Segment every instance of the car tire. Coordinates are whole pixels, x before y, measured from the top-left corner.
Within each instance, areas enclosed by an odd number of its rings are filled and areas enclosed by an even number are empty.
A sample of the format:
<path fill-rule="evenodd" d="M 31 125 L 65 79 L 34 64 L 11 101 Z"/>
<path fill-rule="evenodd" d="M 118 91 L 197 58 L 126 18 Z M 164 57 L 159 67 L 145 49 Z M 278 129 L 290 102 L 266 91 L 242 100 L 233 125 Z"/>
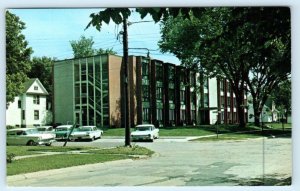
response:
<path fill-rule="evenodd" d="M 93 137 L 92 136 L 91 141 L 94 141 L 95 139 L 95 137 Z"/>
<path fill-rule="evenodd" d="M 47 146 L 51 146 L 52 143 L 46 143 L 48 144 L 44 144 Z"/>
<path fill-rule="evenodd" d="M 34 146 L 35 144 L 36 143 L 32 140 L 29 140 L 26 145 L 29 146 Z"/>

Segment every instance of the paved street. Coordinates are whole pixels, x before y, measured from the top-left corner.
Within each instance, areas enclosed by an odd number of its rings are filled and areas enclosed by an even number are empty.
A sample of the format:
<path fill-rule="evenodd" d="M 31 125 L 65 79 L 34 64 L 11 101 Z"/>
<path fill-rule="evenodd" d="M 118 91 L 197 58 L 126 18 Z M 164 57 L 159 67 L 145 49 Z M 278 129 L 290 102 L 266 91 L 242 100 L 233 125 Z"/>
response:
<path fill-rule="evenodd" d="M 247 181 L 253 178 L 267 178 L 279 179 L 286 178 L 291 176 L 292 163 L 291 138 L 256 139 L 237 141 L 201 142 L 194 142 L 188 141 L 184 138 L 178 139 L 158 139 L 154 143 L 146 142 L 132 143 L 142 146 L 144 146 L 156 152 L 153 157 L 146 159 L 118 161 L 66 168 L 27 174 L 23 175 L 9 176 L 7 179 L 9 186 L 39 186 L 43 187 L 60 186 L 162 186 L 192 186 L 225 185 L 237 185 L 242 182 Z M 67 145 L 77 145 L 81 144 L 105 147 L 123 145 L 124 139 L 102 139 L 94 142 L 71 142 Z M 58 141 L 57 145 L 62 144 Z"/>

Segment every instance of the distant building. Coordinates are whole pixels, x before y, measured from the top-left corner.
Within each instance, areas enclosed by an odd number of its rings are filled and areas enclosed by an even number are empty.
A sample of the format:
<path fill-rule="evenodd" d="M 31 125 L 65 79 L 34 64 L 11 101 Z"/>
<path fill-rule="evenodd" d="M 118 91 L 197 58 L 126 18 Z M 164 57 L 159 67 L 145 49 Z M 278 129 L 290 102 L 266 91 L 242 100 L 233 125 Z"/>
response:
<path fill-rule="evenodd" d="M 46 96 L 49 94 L 37 77 L 33 79 L 30 79 L 24 83 L 24 93 L 14 98 L 14 102 L 10 103 L 6 111 L 6 125 L 18 127 L 28 127 L 39 126 L 51 123 L 52 121 L 52 117 L 51 112 L 47 110 L 47 105 Z"/>
<path fill-rule="evenodd" d="M 279 122 L 281 116 L 279 116 L 280 112 L 276 109 L 275 103 L 270 99 L 268 99 L 265 104 L 262 110 L 262 112 L 259 119 L 260 122 Z M 248 120 L 249 122 L 253 122 L 255 121 L 254 114 L 253 104 L 249 104 L 249 108 L 248 111 L 249 115 L 248 116 Z"/>
<path fill-rule="evenodd" d="M 220 110 L 219 120 L 225 123 L 238 123 L 237 112 L 235 102 L 235 97 L 230 88 L 226 80 L 209 79 L 193 70 L 173 64 L 140 56 L 129 56 L 128 63 L 128 89 L 129 123 L 132 127 L 137 124 L 151 123 L 159 127 L 166 126 L 180 126 L 202 124 L 214 124 L 217 119 L 217 115 L 214 111 Z M 114 127 L 120 127 L 124 117 L 122 113 L 124 93 L 121 88 L 124 83 L 123 76 L 122 57 L 113 55 L 104 54 L 90 57 L 59 61 L 54 64 L 54 123 L 77 123 L 81 125 L 92 125 Z"/>
<path fill-rule="evenodd" d="M 120 111 L 121 105 L 121 91 L 120 86 L 121 80 L 120 76 L 122 71 L 121 70 L 122 57 L 106 54 L 96 56 L 59 61 L 54 64 L 54 118 L 54 122 L 63 124 L 72 123 L 76 123 L 82 125 L 113 126 L 121 126 L 121 115 Z"/>

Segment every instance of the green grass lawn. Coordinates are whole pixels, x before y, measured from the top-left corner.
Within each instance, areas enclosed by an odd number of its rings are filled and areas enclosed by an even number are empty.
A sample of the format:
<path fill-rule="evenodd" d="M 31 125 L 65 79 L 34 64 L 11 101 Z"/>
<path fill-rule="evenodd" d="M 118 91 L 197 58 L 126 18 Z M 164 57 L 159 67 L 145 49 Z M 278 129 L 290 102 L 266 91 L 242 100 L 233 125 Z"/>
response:
<path fill-rule="evenodd" d="M 199 136 L 213 134 L 213 133 L 215 130 L 216 129 L 212 126 L 205 126 L 201 127 L 175 127 L 169 128 L 171 127 L 163 128 L 159 128 L 159 135 L 162 136 Z M 110 129 L 104 129 L 104 133 L 103 136 L 125 136 L 125 129 L 123 128 L 112 128 Z M 131 128 L 131 132 L 133 132 L 135 128 Z"/>
<path fill-rule="evenodd" d="M 103 136 L 125 136 L 125 128 L 109 128 L 107 129 L 103 129 L 104 133 Z M 131 133 L 134 129 L 135 128 L 131 128 Z"/>
<path fill-rule="evenodd" d="M 211 129 L 195 127 L 180 127 L 176 128 L 160 128 L 159 131 L 159 135 L 162 136 L 198 136 L 209 135 L 214 134 L 215 129 L 212 127 Z"/>
<path fill-rule="evenodd" d="M 77 151 L 89 149 L 93 149 L 95 147 L 68 147 L 56 147 L 38 146 L 7 146 L 7 153 L 13 153 L 17 156 L 21 156 L 38 154 L 42 152 L 62 152 L 73 151 Z"/>
<path fill-rule="evenodd" d="M 7 175 L 14 175 L 45 170 L 56 169 L 68 167 L 81 165 L 98 163 L 117 160 L 128 159 L 136 158 L 136 155 L 144 155 L 151 156 L 154 152 L 144 147 L 135 146 L 130 148 L 128 147 L 120 147 L 109 149 L 100 149 L 84 147 L 43 147 L 45 148 L 39 147 L 34 148 L 32 147 L 17 149 L 11 146 L 7 146 L 7 153 L 17 152 L 13 154 L 15 154 L 18 156 L 35 154 L 39 152 L 42 148 L 43 152 L 47 151 L 52 152 L 54 151 L 61 152 L 61 154 L 50 155 L 44 156 L 39 156 L 14 160 L 10 163 L 7 163 Z M 72 154 L 66 152 L 68 151 L 73 151 L 78 150 L 82 151 L 81 154 Z"/>
<path fill-rule="evenodd" d="M 167 127 L 159 128 L 159 135 L 162 136 L 200 136 L 211 135 L 216 134 L 218 128 L 218 133 L 221 134 L 234 133 L 238 133 L 250 131 L 260 131 L 262 127 L 253 126 L 255 125 L 248 123 L 246 128 L 239 128 L 238 125 L 223 125 L 225 124 L 219 125 L 203 125 L 197 126 L 175 127 Z M 105 129 L 104 132 L 104 136 L 124 136 L 125 130 L 124 128 L 112 128 L 110 129 Z M 285 133 L 282 130 L 281 124 L 277 123 L 269 123 L 264 125 L 270 125 L 273 128 L 264 128 L 264 131 L 268 133 L 268 131 L 273 131 L 275 132 L 270 132 L 276 134 L 281 133 Z M 291 130 L 291 124 L 285 124 L 285 129 L 288 134 Z M 134 131 L 134 128 L 131 128 L 131 132 Z"/>

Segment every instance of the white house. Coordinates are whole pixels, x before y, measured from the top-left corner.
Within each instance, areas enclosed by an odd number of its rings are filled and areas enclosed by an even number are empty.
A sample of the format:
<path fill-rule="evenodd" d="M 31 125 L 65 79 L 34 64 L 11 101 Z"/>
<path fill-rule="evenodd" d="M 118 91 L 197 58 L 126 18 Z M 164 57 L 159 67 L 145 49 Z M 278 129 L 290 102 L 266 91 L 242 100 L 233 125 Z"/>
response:
<path fill-rule="evenodd" d="M 274 102 L 270 100 L 267 100 L 267 101 L 263 108 L 260 118 L 260 122 L 277 122 L 279 120 L 278 113 L 279 113 L 275 106 Z M 253 122 L 255 121 L 254 117 L 254 113 L 253 104 L 249 104 L 248 117 L 248 122 Z"/>
<path fill-rule="evenodd" d="M 23 94 L 15 97 L 14 102 L 10 103 L 6 111 L 6 125 L 20 127 L 30 127 L 44 125 L 52 122 L 52 118 L 51 113 L 47 109 L 47 103 L 46 98 L 48 94 L 47 90 L 44 87 L 37 77 L 33 79 L 30 79 L 23 84 L 25 88 Z"/>

